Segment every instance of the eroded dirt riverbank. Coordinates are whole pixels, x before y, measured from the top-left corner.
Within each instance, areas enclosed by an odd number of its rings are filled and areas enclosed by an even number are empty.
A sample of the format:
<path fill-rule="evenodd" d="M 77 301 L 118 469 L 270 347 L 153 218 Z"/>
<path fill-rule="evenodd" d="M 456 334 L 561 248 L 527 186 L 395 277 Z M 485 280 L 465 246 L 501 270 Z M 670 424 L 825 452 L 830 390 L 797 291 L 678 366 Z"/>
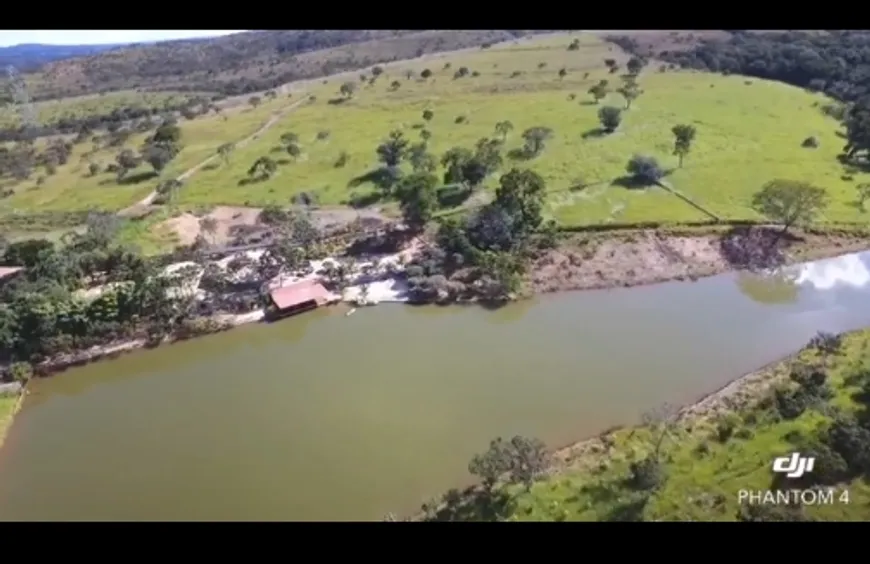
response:
<path fill-rule="evenodd" d="M 772 229 L 741 228 L 717 232 L 667 232 L 647 230 L 570 237 L 557 249 L 546 253 L 536 259 L 530 268 L 527 282 L 532 293 L 542 293 L 638 286 L 676 280 L 690 280 L 740 269 L 760 269 L 837 256 L 870 248 L 870 238 L 866 234 L 845 232 L 813 232 L 794 230 L 782 236 Z"/>

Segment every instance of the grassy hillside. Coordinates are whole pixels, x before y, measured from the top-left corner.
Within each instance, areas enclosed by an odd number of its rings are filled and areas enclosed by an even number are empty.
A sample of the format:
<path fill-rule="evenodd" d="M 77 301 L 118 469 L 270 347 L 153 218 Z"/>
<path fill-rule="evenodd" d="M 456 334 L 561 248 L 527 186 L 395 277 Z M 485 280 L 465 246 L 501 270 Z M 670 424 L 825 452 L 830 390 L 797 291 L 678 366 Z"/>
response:
<path fill-rule="evenodd" d="M 400 129 L 411 142 L 419 142 L 422 129 L 431 132 L 430 151 L 439 157 L 453 146 L 472 148 L 479 138 L 495 136 L 495 124 L 508 119 L 515 127 L 507 139 L 506 152 L 521 146 L 520 132 L 535 125 L 551 128 L 555 134 L 539 157 L 530 161 L 509 161 L 504 166 L 528 166 L 544 176 L 550 193 L 549 212 L 563 224 L 648 221 L 684 221 L 705 219 L 705 215 L 672 195 L 656 190 L 632 190 L 613 182 L 625 175 L 626 162 L 635 152 L 654 156 L 670 168 L 676 169 L 671 128 L 680 122 L 696 126 L 697 139 L 683 167 L 666 178 L 671 186 L 722 218 L 757 219 L 749 206 L 751 195 L 770 179 L 782 177 L 806 180 L 827 188 L 835 199 L 824 221 L 863 221 L 863 215 L 854 207 L 855 188 L 867 175 L 845 176 L 836 157 L 842 146 L 838 123 L 819 110 L 828 100 L 782 84 L 738 77 L 647 69 L 638 80 L 644 93 L 624 114 L 623 122 L 613 135 L 598 135 L 598 112 L 601 105 L 625 106 L 620 94 L 611 93 L 596 106 L 586 92 L 601 79 L 618 80 L 604 69 L 603 59 L 621 56 L 618 50 L 587 35 L 580 51 L 566 51 L 570 36 L 542 38 L 444 59 L 393 65 L 373 86 L 362 86 L 350 101 L 334 105 L 326 98 L 337 98 L 339 82 L 330 82 L 317 102 L 287 116 L 264 137 L 238 153 L 230 166 L 202 173 L 181 195 L 179 202 L 259 205 L 284 202 L 301 191 L 317 193 L 322 203 L 337 204 L 373 191 L 372 186 L 352 181 L 377 167 L 375 148 L 393 130 Z M 243 185 L 250 164 L 279 146 L 282 133 L 297 133 L 305 154 L 265 182 Z M 802 141 L 813 135 L 820 145 L 813 150 L 801 146 Z M 464 65 L 473 75 L 454 80 L 455 71 Z M 419 73 L 428 67 L 434 74 L 429 80 L 419 79 Z M 348 164 L 337 168 L 336 161 L 346 152 Z M 435 115 L 428 123 L 421 116 L 428 109 Z M 561 80 L 557 73 L 563 67 L 568 74 Z M 316 141 L 319 132 L 329 139 Z"/>
<path fill-rule="evenodd" d="M 284 30 L 242 33 L 217 38 L 171 41 L 120 49 L 92 56 L 48 63 L 40 72 L 28 76 L 28 83 L 35 97 L 60 97 L 112 90 L 133 89 L 214 91 L 229 95 L 241 94 L 273 88 L 290 81 L 359 68 L 382 62 L 418 57 L 429 53 L 470 47 L 511 39 L 526 32 L 491 31 L 333 30 Z"/>
<path fill-rule="evenodd" d="M 753 375 L 737 394 L 707 402 L 675 418 L 659 417 L 654 424 L 611 432 L 558 453 L 554 476 L 534 483 L 528 491 L 523 485 L 497 485 L 490 494 L 480 489 L 475 494 L 451 492 L 445 496 L 446 503 L 427 506 L 429 520 L 475 520 L 485 518 L 540 521 L 637 520 L 713 521 L 746 520 L 866 520 L 870 514 L 870 487 L 866 480 L 870 435 L 866 412 L 870 388 L 870 330 L 847 335 L 838 346 L 837 339 L 825 341 L 826 351 L 810 346 L 794 357 Z M 834 487 L 834 503 L 811 506 L 753 505 L 739 501 L 740 490 L 808 489 Z M 771 470 L 772 460 L 795 451 L 816 458 L 815 469 L 800 479 L 778 479 Z M 664 436 L 655 464 L 649 464 L 660 438 Z"/>
<path fill-rule="evenodd" d="M 383 73 L 374 80 L 373 67 L 320 80 L 294 83 L 295 93 L 264 96 L 257 107 L 246 104 L 181 123 L 183 151 L 158 178 L 117 183 L 104 172 L 92 177 L 87 172 L 89 163 L 110 164 L 120 149 L 78 147 L 70 160 L 52 175 L 38 174 L 16 184 L 0 203 L 0 214 L 97 209 L 115 211 L 130 205 L 153 190 L 160 181 L 172 178 L 215 153 L 222 144 L 238 141 L 297 101 L 307 101 L 279 119 L 258 138 L 186 179 L 172 202 L 178 210 L 223 204 L 257 206 L 288 203 L 303 191 L 324 205 L 393 205 L 384 191 L 366 179 L 381 166 L 375 149 L 396 130 L 412 145 L 428 137 L 428 151 L 438 160 L 453 147 L 472 149 L 481 138 L 502 138 L 495 125 L 508 120 L 513 128 L 505 135 L 502 165 L 463 206 L 480 205 L 491 194 L 500 172 L 513 167 L 532 168 L 547 182 L 546 214 L 566 226 L 613 223 L 703 221 L 713 216 L 726 219 L 760 219 L 750 206 L 752 195 L 771 179 L 783 178 L 810 182 L 826 189 L 833 201 L 818 220 L 824 223 L 866 223 L 866 216 L 857 203 L 859 185 L 869 182 L 867 172 L 845 169 L 837 159 L 843 145 L 841 124 L 823 111 L 831 99 L 777 82 L 678 70 L 652 62 L 636 78 L 642 93 L 629 107 L 618 92 L 628 55 L 594 34 L 543 34 L 490 47 L 380 65 Z M 655 157 L 669 173 L 664 180 L 672 192 L 656 188 L 637 190 L 625 184 L 626 164 L 635 153 Z M 673 153 L 673 125 L 692 124 L 698 132 L 682 168 Z M 535 159 L 512 155 L 524 146 L 523 131 L 538 126 L 553 132 Z M 622 123 L 610 134 L 602 131 L 598 112 L 607 105 L 622 110 Z M 278 169 L 266 178 L 252 178 L 251 166 L 264 156 L 274 160 Z M 609 93 L 596 104 L 588 90 L 605 79 Z M 300 154 L 288 155 L 282 136 L 295 135 Z M 145 135 L 131 136 L 125 147 L 138 150 Z M 353 84 L 352 96 L 339 93 L 343 84 Z M 441 177 L 446 170 L 440 162 L 434 173 Z M 618 71 L 608 71 L 607 59 Z M 803 146 L 812 137 L 814 147 Z M 409 172 L 407 160 L 400 166 Z"/>

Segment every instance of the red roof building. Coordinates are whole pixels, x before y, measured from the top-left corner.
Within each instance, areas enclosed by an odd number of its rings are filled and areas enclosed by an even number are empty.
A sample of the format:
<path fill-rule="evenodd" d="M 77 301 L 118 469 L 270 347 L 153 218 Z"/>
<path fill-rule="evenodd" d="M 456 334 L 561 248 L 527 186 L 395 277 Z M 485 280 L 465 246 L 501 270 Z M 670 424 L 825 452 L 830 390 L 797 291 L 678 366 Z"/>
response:
<path fill-rule="evenodd" d="M 316 308 L 328 304 L 336 298 L 321 284 L 315 280 L 304 280 L 273 290 L 270 294 L 270 299 L 280 316 L 286 316 Z"/>
<path fill-rule="evenodd" d="M 4 279 L 12 276 L 22 271 L 24 267 L 14 267 L 0 266 L 0 279 Z"/>

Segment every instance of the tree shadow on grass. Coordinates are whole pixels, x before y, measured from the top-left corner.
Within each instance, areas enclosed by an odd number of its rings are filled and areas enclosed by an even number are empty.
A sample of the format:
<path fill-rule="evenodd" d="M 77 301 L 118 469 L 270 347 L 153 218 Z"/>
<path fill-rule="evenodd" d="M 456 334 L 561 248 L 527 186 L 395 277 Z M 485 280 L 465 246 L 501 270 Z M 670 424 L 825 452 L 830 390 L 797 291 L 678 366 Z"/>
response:
<path fill-rule="evenodd" d="M 347 201 L 347 205 L 356 209 L 369 207 L 378 203 L 382 200 L 384 196 L 383 193 L 377 190 L 371 190 L 371 191 L 360 193 L 354 193 L 350 195 Z"/>
<path fill-rule="evenodd" d="M 148 181 L 158 176 L 158 173 L 154 171 L 147 171 L 125 176 L 117 181 L 119 185 L 133 185 Z"/>
<path fill-rule="evenodd" d="M 388 167 L 379 167 L 353 178 L 347 184 L 348 188 L 357 188 L 367 183 L 371 183 L 380 188 L 386 188 L 390 187 L 399 179 L 401 175 L 399 170 Z"/>
<path fill-rule="evenodd" d="M 507 154 L 508 159 L 515 161 L 528 161 L 534 159 L 537 155 L 525 147 L 520 147 L 509 150 Z"/>
<path fill-rule="evenodd" d="M 203 167 L 202 171 L 210 171 L 217 170 L 220 166 L 220 165 L 216 163 L 212 163 Z"/>
<path fill-rule="evenodd" d="M 513 513 L 515 506 L 513 499 L 510 495 L 501 490 L 489 491 L 479 487 L 471 487 L 461 492 L 455 488 L 447 492 L 442 499 L 443 505 L 438 508 L 431 517 L 427 518 L 428 521 L 496 521 L 505 519 Z"/>
<path fill-rule="evenodd" d="M 581 136 L 582 139 L 600 138 L 608 136 L 612 132 L 600 127 L 596 128 L 593 128 L 584 132 Z"/>
<path fill-rule="evenodd" d="M 584 100 L 580 102 L 579 101 L 579 105 L 584 106 L 594 106 L 599 105 L 598 103 L 590 100 Z"/>
<path fill-rule="evenodd" d="M 611 186 L 617 186 L 631 190 L 640 190 L 649 188 L 655 186 L 655 183 L 641 177 L 630 175 L 626 175 L 612 179 Z"/>

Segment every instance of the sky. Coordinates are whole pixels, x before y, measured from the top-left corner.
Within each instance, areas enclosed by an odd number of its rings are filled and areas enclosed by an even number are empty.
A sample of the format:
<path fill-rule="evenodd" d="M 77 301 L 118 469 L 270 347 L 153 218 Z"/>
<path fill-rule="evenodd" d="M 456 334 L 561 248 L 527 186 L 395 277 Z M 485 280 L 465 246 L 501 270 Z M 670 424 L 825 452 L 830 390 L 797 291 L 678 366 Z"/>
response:
<path fill-rule="evenodd" d="M 124 43 L 134 43 L 148 41 L 210 37 L 238 33 L 245 30 L 0 30 L 0 48 L 25 43 L 35 43 L 61 45 Z"/>

